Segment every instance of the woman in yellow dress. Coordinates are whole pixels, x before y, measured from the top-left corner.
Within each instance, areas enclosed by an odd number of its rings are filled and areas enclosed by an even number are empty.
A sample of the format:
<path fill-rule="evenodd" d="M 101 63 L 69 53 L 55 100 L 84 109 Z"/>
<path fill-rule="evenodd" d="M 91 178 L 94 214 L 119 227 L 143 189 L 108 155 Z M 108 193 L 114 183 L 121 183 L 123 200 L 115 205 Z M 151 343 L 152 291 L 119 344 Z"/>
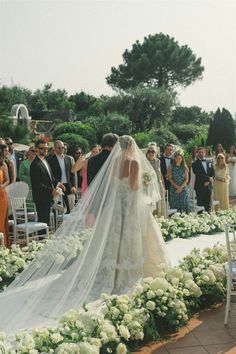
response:
<path fill-rule="evenodd" d="M 213 188 L 213 192 L 214 200 L 218 200 L 219 202 L 219 206 L 221 210 L 225 210 L 229 209 L 229 190 L 228 186 L 229 182 L 229 174 L 228 167 L 226 163 L 224 154 L 220 152 L 217 156 L 215 165 L 214 166 L 215 175 Z"/>
<path fill-rule="evenodd" d="M 4 161 L 4 150 L 6 147 L 6 145 L 0 145 L 0 207 L 0 232 L 3 233 L 4 237 L 4 244 L 6 247 L 10 247 L 9 237 L 8 232 L 8 201 L 7 194 L 5 188 L 9 183 L 8 171 L 7 166 Z"/>

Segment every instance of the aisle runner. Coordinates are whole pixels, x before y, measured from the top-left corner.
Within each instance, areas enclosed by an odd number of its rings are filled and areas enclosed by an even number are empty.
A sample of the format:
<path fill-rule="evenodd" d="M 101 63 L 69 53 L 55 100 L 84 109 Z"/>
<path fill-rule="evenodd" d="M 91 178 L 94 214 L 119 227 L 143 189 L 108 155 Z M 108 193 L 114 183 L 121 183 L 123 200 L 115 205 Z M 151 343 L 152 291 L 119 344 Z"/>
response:
<path fill-rule="evenodd" d="M 186 239 L 177 238 L 167 242 L 167 246 L 170 256 L 171 263 L 173 266 L 178 265 L 179 260 L 180 260 L 185 256 L 190 253 L 193 248 L 198 248 L 202 250 L 207 247 L 212 247 L 218 242 L 222 244 L 226 244 L 225 237 L 225 233 L 223 232 L 211 235 L 201 235 Z"/>

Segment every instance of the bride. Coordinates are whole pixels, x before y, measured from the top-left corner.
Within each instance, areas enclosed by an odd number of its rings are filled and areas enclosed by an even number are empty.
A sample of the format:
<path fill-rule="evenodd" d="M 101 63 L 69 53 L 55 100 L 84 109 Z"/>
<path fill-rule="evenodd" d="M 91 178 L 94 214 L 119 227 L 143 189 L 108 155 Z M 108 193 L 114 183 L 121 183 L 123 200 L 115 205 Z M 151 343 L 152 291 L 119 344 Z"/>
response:
<path fill-rule="evenodd" d="M 20 329 L 55 325 L 59 317 L 66 311 L 72 308 L 76 308 L 87 302 L 98 300 L 102 293 L 113 294 L 123 294 L 129 292 L 135 284 L 143 277 L 158 275 L 158 266 L 162 263 L 169 264 L 169 260 L 165 245 L 159 227 L 152 214 L 152 209 L 160 198 L 155 173 L 144 155 L 130 136 L 121 136 L 102 168 L 79 203 L 38 255 L 10 286 L 0 296 L 0 329 L 12 334 Z"/>

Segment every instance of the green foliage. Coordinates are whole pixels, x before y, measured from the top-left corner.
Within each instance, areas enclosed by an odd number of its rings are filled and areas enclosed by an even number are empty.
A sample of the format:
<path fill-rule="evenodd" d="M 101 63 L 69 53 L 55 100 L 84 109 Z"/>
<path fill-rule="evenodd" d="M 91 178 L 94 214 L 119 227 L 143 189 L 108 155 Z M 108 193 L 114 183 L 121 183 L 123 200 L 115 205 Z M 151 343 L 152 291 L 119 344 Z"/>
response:
<path fill-rule="evenodd" d="M 207 138 L 207 134 L 206 130 L 205 130 L 200 133 L 200 134 L 195 136 L 187 141 L 187 142 L 184 147 L 187 152 L 190 153 L 192 152 L 194 147 L 196 146 L 198 147 L 207 145 L 205 143 Z"/>
<path fill-rule="evenodd" d="M 94 106 L 97 100 L 97 98 L 91 95 L 84 93 L 86 92 L 81 91 L 81 92 L 70 96 L 69 98 L 69 102 L 70 102 L 73 104 L 75 113 L 76 113 L 77 119 L 82 120 L 83 120 L 87 117 L 89 109 L 93 106 Z"/>
<path fill-rule="evenodd" d="M 12 122 L 8 117 L 2 116 L 0 118 L 0 136 L 3 137 L 11 137 L 11 138 L 14 142 L 21 143 L 28 143 L 28 128 L 24 125 L 19 124 L 15 125 L 14 126 Z"/>
<path fill-rule="evenodd" d="M 190 124 L 209 124 L 211 120 L 212 114 L 204 111 L 199 107 L 198 106 L 184 107 L 179 106 L 173 111 L 172 116 L 172 120 L 175 125 L 175 123 Z"/>
<path fill-rule="evenodd" d="M 112 67 L 110 76 L 106 78 L 108 84 L 115 88 L 126 90 L 141 84 L 145 86 L 173 88 L 178 85 L 185 87 L 191 84 L 197 79 L 201 79 L 204 68 L 201 64 L 201 58 L 197 58 L 190 48 L 186 45 L 182 46 L 173 38 L 162 33 L 146 36 L 142 44 L 137 40 L 133 45 L 130 51 L 126 49 L 123 55 L 123 63 L 118 68 Z"/>
<path fill-rule="evenodd" d="M 67 143 L 69 146 L 69 150 L 68 150 L 70 154 L 74 154 L 73 153 L 78 147 L 82 148 L 83 151 L 86 152 L 89 150 L 89 146 L 88 141 L 81 136 L 77 134 L 69 133 L 65 133 L 63 134 L 58 136 L 57 139 Z"/>
<path fill-rule="evenodd" d="M 133 136 L 136 142 L 140 148 L 145 148 L 150 141 L 154 141 L 156 142 L 158 146 L 163 147 L 167 143 L 171 143 L 177 145 L 179 145 L 179 141 L 177 137 L 169 130 L 166 128 L 162 128 L 158 129 L 153 129 L 148 132 L 142 132 L 134 134 Z"/>
<path fill-rule="evenodd" d="M 66 123 L 59 124 L 54 130 L 53 135 L 54 140 L 59 138 L 57 137 L 61 135 L 67 133 L 76 135 L 77 134 L 84 138 L 91 145 L 95 143 L 96 143 L 96 137 L 95 133 L 93 129 L 88 123 L 74 122 Z"/>
<path fill-rule="evenodd" d="M 18 87 L 20 86 L 15 86 L 10 88 L 5 86 L 3 86 L 0 90 L 0 114 L 5 114 L 8 116 L 10 115 L 11 107 L 15 104 L 17 104 L 21 103 L 27 105 L 29 97 L 30 97 L 31 91 L 24 88 Z"/>
<path fill-rule="evenodd" d="M 131 130 L 131 123 L 128 117 L 120 114 L 116 112 L 111 112 L 111 113 L 99 115 L 98 117 L 93 116 L 88 118 L 86 121 L 93 129 L 93 130 L 96 134 L 96 141 L 99 142 L 102 140 L 102 136 L 107 133 L 111 132 L 115 133 L 119 135 L 129 134 Z"/>
<path fill-rule="evenodd" d="M 136 88 L 128 92 L 129 100 L 129 104 L 127 108 L 127 114 L 132 122 L 133 124 L 133 131 L 138 132 L 148 131 L 154 127 L 159 129 L 161 125 L 169 121 L 171 116 L 171 110 L 174 104 L 174 94 L 171 92 L 163 88 L 150 88 L 136 87 Z"/>
<path fill-rule="evenodd" d="M 207 125 L 186 124 L 177 123 L 179 124 L 174 124 L 174 125 L 170 127 L 171 132 L 175 134 L 179 140 L 181 144 L 185 144 L 191 139 L 196 139 L 196 137 L 205 137 L 207 133 L 208 127 Z"/>
<path fill-rule="evenodd" d="M 168 122 L 171 117 L 171 110 L 175 102 L 175 95 L 174 93 L 163 88 L 145 88 L 140 86 L 126 92 L 111 97 L 105 96 L 100 97 L 95 103 L 94 105 L 89 108 L 88 112 L 92 116 L 98 116 L 100 121 L 102 115 L 109 115 L 109 113 L 118 113 L 124 116 L 127 116 L 132 123 L 132 132 L 138 132 L 147 131 L 154 127 L 160 127 L 163 122 Z"/>
<path fill-rule="evenodd" d="M 228 150 L 230 146 L 235 144 L 235 122 L 232 116 L 229 111 L 224 108 L 223 108 L 221 112 L 219 108 L 218 108 L 214 115 L 213 119 L 210 124 L 208 132 L 207 143 L 207 144 L 212 146 L 215 147 L 218 143 L 222 144 L 224 148 Z"/>

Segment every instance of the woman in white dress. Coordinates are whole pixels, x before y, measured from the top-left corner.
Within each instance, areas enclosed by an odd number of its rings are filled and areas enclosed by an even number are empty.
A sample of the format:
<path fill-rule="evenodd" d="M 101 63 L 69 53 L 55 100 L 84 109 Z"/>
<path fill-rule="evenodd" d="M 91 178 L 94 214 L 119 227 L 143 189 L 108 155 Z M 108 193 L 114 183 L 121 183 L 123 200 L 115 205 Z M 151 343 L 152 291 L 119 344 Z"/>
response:
<path fill-rule="evenodd" d="M 155 173 L 144 155 L 130 136 L 122 136 L 118 141 L 107 160 L 79 203 L 73 210 L 70 217 L 64 221 L 53 237 L 19 277 L 0 296 L 0 330 L 13 332 L 25 327 L 29 328 L 54 325 L 59 317 L 69 309 L 79 307 L 84 303 L 99 299 L 101 293 L 114 294 L 121 294 L 129 292 L 136 283 L 143 277 L 158 275 L 158 266 L 163 263 L 169 265 L 168 253 L 158 225 L 152 214 L 152 209 L 160 197 Z M 78 240 L 86 234 L 88 237 L 78 257 L 78 250 L 81 245 Z"/>
<path fill-rule="evenodd" d="M 228 165 L 229 173 L 229 178 L 230 176 L 229 183 L 229 196 L 231 197 L 235 197 L 236 195 L 236 150 L 234 146 L 231 146 L 229 149 L 228 153 L 226 156 L 226 161 Z"/>

